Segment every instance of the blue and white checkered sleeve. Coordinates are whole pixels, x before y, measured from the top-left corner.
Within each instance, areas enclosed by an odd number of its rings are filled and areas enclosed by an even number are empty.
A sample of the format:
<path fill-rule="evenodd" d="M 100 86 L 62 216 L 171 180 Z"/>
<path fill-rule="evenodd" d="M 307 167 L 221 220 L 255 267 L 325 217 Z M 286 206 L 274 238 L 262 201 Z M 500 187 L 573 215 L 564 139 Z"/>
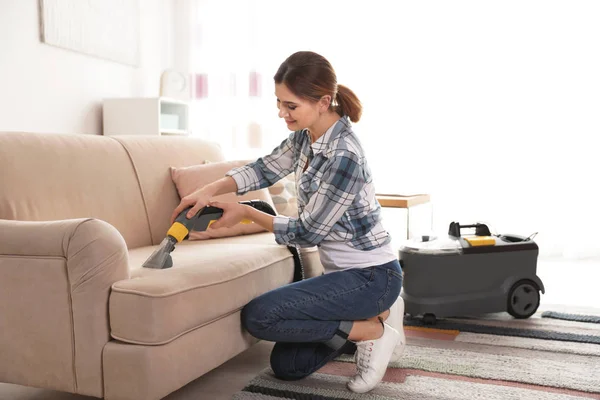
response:
<path fill-rule="evenodd" d="M 318 244 L 329 234 L 335 223 L 339 221 L 353 202 L 356 196 L 367 183 L 366 175 L 362 164 L 356 154 L 341 150 L 324 165 L 324 173 L 317 191 L 311 198 L 298 218 L 292 218 L 276 217 L 274 221 L 275 240 L 280 244 L 298 244 L 302 246 L 309 246 Z"/>

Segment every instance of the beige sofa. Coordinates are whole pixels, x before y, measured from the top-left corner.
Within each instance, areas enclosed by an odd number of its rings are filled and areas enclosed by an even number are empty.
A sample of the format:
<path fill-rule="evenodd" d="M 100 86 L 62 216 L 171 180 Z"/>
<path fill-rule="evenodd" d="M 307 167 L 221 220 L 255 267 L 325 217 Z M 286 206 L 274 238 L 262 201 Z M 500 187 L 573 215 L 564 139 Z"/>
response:
<path fill-rule="evenodd" d="M 169 216 L 180 201 L 168 168 L 222 160 L 224 156 L 217 145 L 199 139 L 178 137 L 103 136 L 19 133 L 0 133 L 0 381 L 112 399 L 150 400 L 162 398 L 250 347 L 256 341 L 240 327 L 240 309 L 253 298 L 292 281 L 294 265 L 292 256 L 287 247 L 276 244 L 270 232 L 237 237 L 183 242 L 173 252 L 174 267 L 166 270 L 141 269 L 141 264 L 163 238 L 169 226 Z M 320 274 L 317 252 L 307 251 L 303 256 L 307 276 Z"/>

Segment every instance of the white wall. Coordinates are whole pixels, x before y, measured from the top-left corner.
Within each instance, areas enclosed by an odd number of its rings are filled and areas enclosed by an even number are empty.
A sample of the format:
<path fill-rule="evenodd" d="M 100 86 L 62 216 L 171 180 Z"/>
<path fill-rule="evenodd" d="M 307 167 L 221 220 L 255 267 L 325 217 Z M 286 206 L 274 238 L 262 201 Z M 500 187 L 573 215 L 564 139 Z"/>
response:
<path fill-rule="evenodd" d="M 600 257 L 597 235 L 600 219 L 598 174 L 600 162 L 596 143 L 600 128 L 600 2 L 596 0 L 506 0 L 499 2 L 475 0 L 394 1 L 384 0 L 303 0 L 300 8 L 296 3 L 266 0 L 238 5 L 238 0 L 205 1 L 199 12 L 204 41 L 198 42 L 197 69 L 209 75 L 209 95 L 193 118 L 205 125 L 208 137 L 221 143 L 229 157 L 242 158 L 258 157 L 279 144 L 287 135 L 284 124 L 276 116 L 272 77 L 280 63 L 295 50 L 313 50 L 327 57 L 335 68 L 339 82 L 353 89 L 364 104 L 363 116 L 354 129 L 364 146 L 378 193 L 428 193 L 433 196 L 435 233 L 444 234 L 450 222 L 487 222 L 499 233 L 534 234 L 544 255 L 569 258 Z M 250 99 L 246 97 L 251 116 L 242 115 L 244 108 L 230 106 L 243 97 L 231 96 L 231 75 L 245 77 L 255 68 L 262 72 L 264 91 L 253 112 Z M 265 149 L 228 151 L 244 141 L 248 118 L 255 118 L 263 126 Z M 246 18 L 217 19 L 233 8 Z M 302 22 L 302 29 L 290 28 L 290 19 Z M 337 29 L 338 21 L 343 21 L 350 29 Z"/>
<path fill-rule="evenodd" d="M 47 45 L 40 41 L 38 0 L 0 0 L 0 131 L 102 134 L 102 99 L 106 97 L 158 96 L 161 71 L 170 66 L 173 56 L 170 44 L 172 35 L 171 28 L 172 4 L 170 0 L 140 0 L 141 27 L 140 64 L 137 68 Z"/>

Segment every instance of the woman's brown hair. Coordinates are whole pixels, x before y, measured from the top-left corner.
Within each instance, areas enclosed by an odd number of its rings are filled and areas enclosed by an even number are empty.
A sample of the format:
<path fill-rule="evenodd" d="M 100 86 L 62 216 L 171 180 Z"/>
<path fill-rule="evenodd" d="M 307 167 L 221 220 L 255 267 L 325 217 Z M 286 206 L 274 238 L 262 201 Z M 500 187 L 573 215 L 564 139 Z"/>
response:
<path fill-rule="evenodd" d="M 337 80 L 335 72 L 329 61 L 319 54 L 308 51 L 300 51 L 289 56 L 280 66 L 274 77 L 275 83 L 279 84 L 283 83 L 297 96 L 312 101 L 318 101 L 324 96 L 329 95 L 332 99 L 330 107 L 341 116 L 347 115 L 352 122 L 358 122 L 362 114 L 362 105 L 354 92 L 345 86 L 337 84 Z"/>

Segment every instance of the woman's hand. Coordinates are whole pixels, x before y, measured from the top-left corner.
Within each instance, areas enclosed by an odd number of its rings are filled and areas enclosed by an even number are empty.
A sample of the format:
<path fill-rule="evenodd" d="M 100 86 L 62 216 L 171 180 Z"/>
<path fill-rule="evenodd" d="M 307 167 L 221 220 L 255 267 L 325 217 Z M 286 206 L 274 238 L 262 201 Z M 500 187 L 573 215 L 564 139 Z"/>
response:
<path fill-rule="evenodd" d="M 192 218 L 201 208 L 207 206 L 212 197 L 228 193 L 237 191 L 237 185 L 234 179 L 230 176 L 226 176 L 203 187 L 183 198 L 180 203 L 174 211 L 171 218 L 171 225 L 179 214 L 188 207 L 193 206 L 186 215 L 188 219 Z"/>
<path fill-rule="evenodd" d="M 189 219 L 195 215 L 199 210 L 207 205 L 213 196 L 205 187 L 204 187 L 184 197 L 174 211 L 171 217 L 171 225 L 182 211 L 191 206 L 192 207 L 185 216 Z"/>
<path fill-rule="evenodd" d="M 223 215 L 213 223 L 210 225 L 209 229 L 215 229 L 223 227 L 231 227 L 239 223 L 243 220 L 248 218 L 247 211 L 248 206 L 238 203 L 231 203 L 215 201 L 211 201 L 208 205 L 220 208 L 223 210 Z"/>

